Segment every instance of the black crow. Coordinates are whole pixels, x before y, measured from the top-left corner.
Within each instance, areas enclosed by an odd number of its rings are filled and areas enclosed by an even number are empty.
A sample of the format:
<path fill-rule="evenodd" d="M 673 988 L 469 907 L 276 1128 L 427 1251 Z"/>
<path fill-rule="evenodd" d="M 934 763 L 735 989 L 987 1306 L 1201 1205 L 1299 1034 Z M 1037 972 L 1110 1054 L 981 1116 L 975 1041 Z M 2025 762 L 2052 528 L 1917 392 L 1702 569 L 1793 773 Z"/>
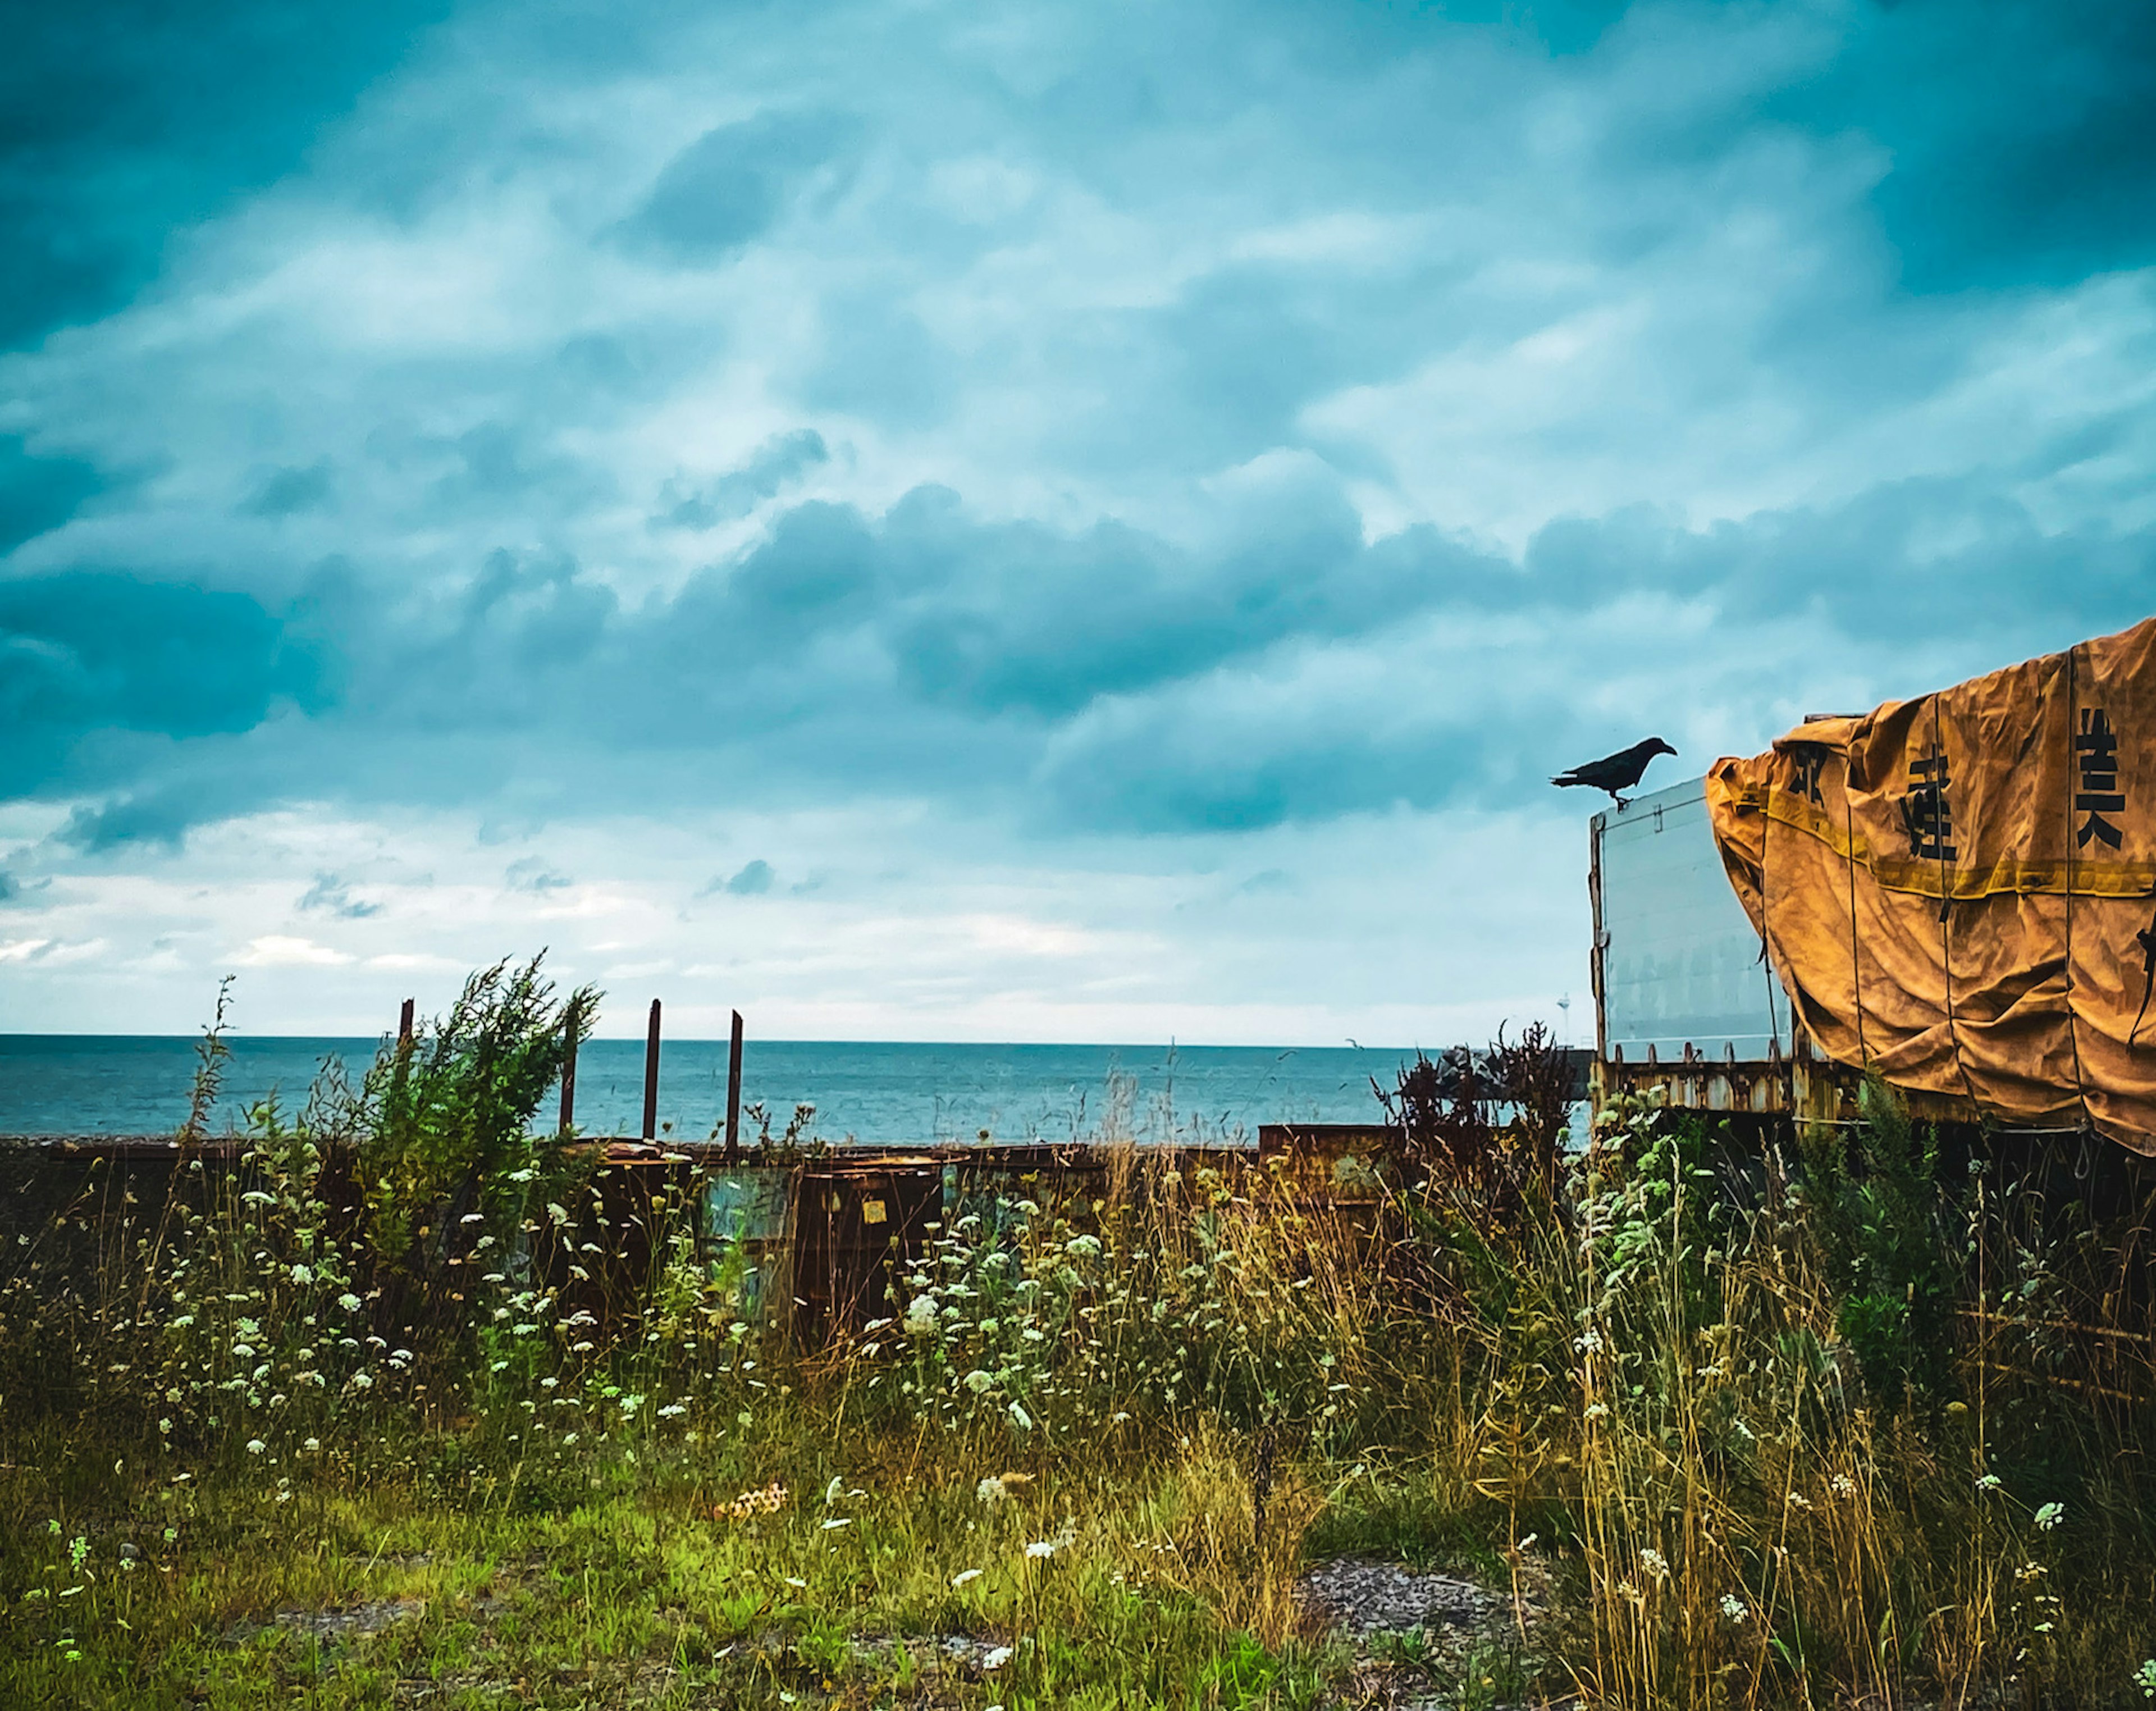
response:
<path fill-rule="evenodd" d="M 1637 785 L 1652 759 L 1660 754 L 1676 755 L 1677 750 L 1658 737 L 1649 738 L 1604 758 L 1578 766 L 1551 779 L 1553 784 L 1561 787 L 1587 786 L 1608 791 L 1618 808 L 1627 805 L 1620 792 Z"/>

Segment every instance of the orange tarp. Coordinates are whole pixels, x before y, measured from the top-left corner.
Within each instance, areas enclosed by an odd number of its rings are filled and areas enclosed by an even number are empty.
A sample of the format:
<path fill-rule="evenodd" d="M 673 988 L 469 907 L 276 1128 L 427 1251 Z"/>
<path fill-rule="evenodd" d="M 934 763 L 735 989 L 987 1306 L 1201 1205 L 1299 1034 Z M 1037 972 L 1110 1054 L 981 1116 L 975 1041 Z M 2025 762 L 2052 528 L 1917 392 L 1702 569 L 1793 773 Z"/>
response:
<path fill-rule="evenodd" d="M 1964 1098 L 2002 1123 L 2092 1128 L 2137 1151 L 2156 1155 L 2156 1005 L 2148 1003 L 2156 963 L 2156 619 L 2135 628 L 1859 717 L 1808 722 L 1756 758 L 1718 760 L 1707 778 L 1707 800 L 1723 863 L 1810 1038 L 1825 1055 L 1909 1089 Z"/>

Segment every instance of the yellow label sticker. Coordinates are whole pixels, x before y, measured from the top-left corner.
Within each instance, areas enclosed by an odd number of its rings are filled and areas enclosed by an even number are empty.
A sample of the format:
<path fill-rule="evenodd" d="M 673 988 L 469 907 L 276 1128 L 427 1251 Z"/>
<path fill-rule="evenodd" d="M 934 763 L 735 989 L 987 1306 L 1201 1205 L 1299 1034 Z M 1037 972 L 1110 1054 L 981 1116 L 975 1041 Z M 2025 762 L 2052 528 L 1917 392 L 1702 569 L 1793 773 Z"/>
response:
<path fill-rule="evenodd" d="M 880 1225 L 887 1222 L 887 1213 L 885 1201 L 880 1199 L 869 1199 L 862 1203 L 862 1217 L 864 1224 Z"/>

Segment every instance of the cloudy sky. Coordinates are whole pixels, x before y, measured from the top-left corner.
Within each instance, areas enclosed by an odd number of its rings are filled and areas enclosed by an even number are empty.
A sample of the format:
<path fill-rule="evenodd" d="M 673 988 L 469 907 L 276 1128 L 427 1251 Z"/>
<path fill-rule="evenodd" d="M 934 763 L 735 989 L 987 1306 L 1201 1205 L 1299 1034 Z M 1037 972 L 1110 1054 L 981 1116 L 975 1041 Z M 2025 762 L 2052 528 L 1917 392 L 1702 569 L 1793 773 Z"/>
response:
<path fill-rule="evenodd" d="M 1587 1037 L 1585 801 L 1546 775 L 1656 731 L 1683 751 L 1651 783 L 1760 747 L 1807 711 L 1862 707 L 2137 620 L 2156 595 L 2156 12 L 2105 0 L 1707 4 L 1011 3 L 382 0 L 365 7 L 95 0 L 18 15 L 0 101 L 0 1030 L 182 1030 L 230 971 L 252 1031 L 377 1030 L 408 993 L 435 1009 L 473 964 L 532 948 L 615 995 L 606 1031 L 633 1031 L 652 994 L 693 1035 L 738 1005 L 764 1036 L 1437 1044 L 1541 1015 Z"/>

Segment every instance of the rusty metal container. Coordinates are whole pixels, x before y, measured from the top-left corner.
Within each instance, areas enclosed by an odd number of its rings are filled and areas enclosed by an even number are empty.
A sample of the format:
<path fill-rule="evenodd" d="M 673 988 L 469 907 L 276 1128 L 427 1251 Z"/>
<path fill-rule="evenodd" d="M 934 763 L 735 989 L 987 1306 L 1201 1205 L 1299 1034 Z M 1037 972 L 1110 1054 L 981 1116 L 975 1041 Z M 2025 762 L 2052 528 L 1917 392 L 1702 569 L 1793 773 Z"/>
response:
<path fill-rule="evenodd" d="M 806 1348 L 896 1311 L 893 1302 L 903 1303 L 904 1274 L 925 1257 L 931 1225 L 940 1221 L 943 1210 L 943 1162 L 926 1155 L 916 1157 L 885 1156 L 860 1162 L 823 1159 L 802 1167 L 796 1189 L 792 1297 L 796 1334 Z"/>

